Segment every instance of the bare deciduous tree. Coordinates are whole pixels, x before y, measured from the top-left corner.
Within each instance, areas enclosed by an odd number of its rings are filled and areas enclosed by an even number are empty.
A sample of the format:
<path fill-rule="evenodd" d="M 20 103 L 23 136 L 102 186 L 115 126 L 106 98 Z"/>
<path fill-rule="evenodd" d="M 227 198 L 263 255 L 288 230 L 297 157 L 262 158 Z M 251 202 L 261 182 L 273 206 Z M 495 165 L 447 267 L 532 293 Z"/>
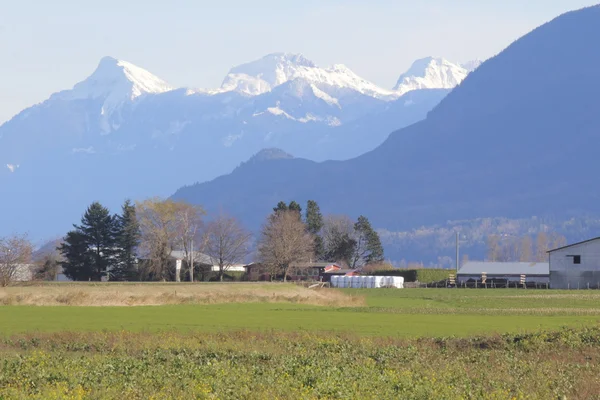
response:
<path fill-rule="evenodd" d="M 488 261 L 494 262 L 499 260 L 501 255 L 500 242 L 500 237 L 497 235 L 490 235 L 487 239 L 487 255 Z"/>
<path fill-rule="evenodd" d="M 559 248 L 567 245 L 567 238 L 555 232 L 552 232 L 549 236 L 549 250 Z"/>
<path fill-rule="evenodd" d="M 62 239 L 54 239 L 45 244 L 33 254 L 33 259 L 36 269 L 34 278 L 38 280 L 51 281 L 57 280 L 60 269 L 61 262 L 65 262 L 64 258 L 58 249 L 62 243 Z"/>
<path fill-rule="evenodd" d="M 243 262 L 249 251 L 248 247 L 252 236 L 235 218 L 221 213 L 217 218 L 209 223 L 205 229 L 203 250 L 211 259 L 212 263 L 219 267 L 219 280 L 223 281 L 224 273 L 237 263 Z"/>
<path fill-rule="evenodd" d="M 197 233 L 204 211 L 201 207 L 182 202 L 154 198 L 136 203 L 136 213 L 140 222 L 141 239 L 140 248 L 142 256 L 149 260 L 148 271 L 156 279 L 166 280 L 169 276 L 170 258 L 172 250 L 181 249 L 185 252 L 187 259 L 191 241 Z"/>
<path fill-rule="evenodd" d="M 3 238 L 0 238 L 0 286 L 4 287 L 7 286 L 14 281 L 20 278 L 19 276 L 31 261 L 32 251 L 32 245 L 25 235 L 14 235 Z"/>
<path fill-rule="evenodd" d="M 463 266 L 469 262 L 469 256 L 468 254 L 464 254 L 463 253 L 462 258 L 461 266 Z"/>
<path fill-rule="evenodd" d="M 258 248 L 258 255 L 260 262 L 269 268 L 272 274 L 277 273 L 282 273 L 285 282 L 291 268 L 309 264 L 314 256 L 314 237 L 308 232 L 307 227 L 298 217 L 298 213 L 293 211 L 282 211 L 270 216 L 262 230 Z"/>
<path fill-rule="evenodd" d="M 537 262 L 544 262 L 548 260 L 547 252 L 549 249 L 549 242 L 548 235 L 544 232 L 539 232 L 536 238 L 536 255 L 535 257 Z"/>
<path fill-rule="evenodd" d="M 528 234 L 521 239 L 520 248 L 520 257 L 519 261 L 524 262 L 529 262 L 533 261 L 533 244 L 532 239 Z"/>

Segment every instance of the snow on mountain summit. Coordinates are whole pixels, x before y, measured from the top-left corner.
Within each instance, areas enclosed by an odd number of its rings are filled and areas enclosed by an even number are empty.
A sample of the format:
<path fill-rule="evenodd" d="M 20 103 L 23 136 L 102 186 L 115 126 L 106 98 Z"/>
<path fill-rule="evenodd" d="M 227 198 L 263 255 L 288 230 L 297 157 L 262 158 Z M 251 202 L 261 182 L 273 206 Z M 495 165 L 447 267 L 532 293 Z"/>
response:
<path fill-rule="evenodd" d="M 251 95 L 257 95 L 269 92 L 274 88 L 286 82 L 297 79 L 301 79 L 315 86 L 320 90 L 329 94 L 330 89 L 348 88 L 369 96 L 381 98 L 393 96 L 392 92 L 382 88 L 358 76 L 345 66 L 340 64 L 327 68 L 321 68 L 300 54 L 274 53 L 255 61 L 232 68 L 224 80 L 220 90 L 227 91 L 239 91 Z"/>
<path fill-rule="evenodd" d="M 109 57 L 104 57 L 90 77 L 74 86 L 73 90 L 63 92 L 61 97 L 68 97 L 72 99 L 78 99 L 108 97 L 112 96 L 132 100 L 144 94 L 151 93 L 162 93 L 174 89 L 169 84 L 147 71 L 128 62 Z"/>
<path fill-rule="evenodd" d="M 73 89 L 61 92 L 56 95 L 61 99 L 66 100 L 89 99 L 104 99 L 102 114 L 110 114 L 123 103 L 132 101 L 145 94 L 153 94 L 166 92 L 174 89 L 169 84 L 147 71 L 128 62 L 109 57 L 104 57 L 94 72 L 85 80 L 75 85 Z"/>
<path fill-rule="evenodd" d="M 442 58 L 427 57 L 414 62 L 408 71 L 400 76 L 394 89 L 398 93 L 403 94 L 416 89 L 452 89 L 466 78 L 470 70 L 460 65 L 452 63 Z M 479 65 L 471 63 L 467 67 L 474 69 Z"/>
<path fill-rule="evenodd" d="M 55 94 L 52 98 L 64 100 L 99 99 L 104 100 L 99 114 L 106 120 L 118 109 L 124 104 L 128 103 L 145 94 L 156 94 L 174 90 L 172 86 L 149 72 L 131 63 L 110 57 L 103 57 L 94 72 L 85 80 L 76 84 L 72 89 Z M 103 131 L 107 133 L 112 130 L 105 120 Z"/>

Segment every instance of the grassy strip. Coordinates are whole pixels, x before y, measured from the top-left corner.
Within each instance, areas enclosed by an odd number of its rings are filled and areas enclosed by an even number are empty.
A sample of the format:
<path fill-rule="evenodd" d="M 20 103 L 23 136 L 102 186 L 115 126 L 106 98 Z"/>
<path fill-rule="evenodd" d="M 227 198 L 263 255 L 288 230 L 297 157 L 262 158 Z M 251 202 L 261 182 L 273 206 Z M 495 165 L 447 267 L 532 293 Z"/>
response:
<path fill-rule="evenodd" d="M 489 337 L 421 339 L 407 340 L 303 333 L 255 332 L 238 332 L 226 334 L 132 333 L 124 332 L 79 334 L 73 333 L 20 335 L 4 340 L 0 345 L 0 399 L 123 399 L 157 399 L 180 398 L 216 399 L 356 399 L 557 399 L 595 399 L 600 391 L 600 328 L 588 328 Z"/>
<path fill-rule="evenodd" d="M 432 269 L 428 268 L 412 269 L 386 269 L 369 273 L 369 275 L 388 276 L 400 276 L 404 278 L 406 282 L 415 282 L 417 281 L 423 283 L 437 282 L 445 280 L 449 278 L 449 275 L 455 273 L 455 270 L 443 269 Z"/>
<path fill-rule="evenodd" d="M 0 307 L 0 335 L 31 332 L 84 331 L 90 332 L 103 330 L 112 331 L 126 330 L 135 332 L 146 331 L 154 332 L 173 331 L 227 332 L 241 330 L 266 331 L 349 332 L 362 336 L 384 336 L 407 337 L 450 335 L 466 336 L 476 334 L 530 331 L 542 328 L 546 329 L 595 324 L 600 320 L 598 315 L 518 315 L 510 314 L 506 315 L 469 313 L 459 314 L 428 314 L 423 310 L 419 313 L 403 313 L 385 309 L 356 308 L 348 312 L 340 312 L 341 308 L 326 308 L 314 306 L 287 304 L 249 303 L 243 304 L 156 306 L 150 307 Z"/>
<path fill-rule="evenodd" d="M 204 304 L 243 303 L 288 303 L 324 306 L 360 306 L 365 304 L 363 296 L 353 295 L 333 290 L 312 290 L 292 284 L 266 284 L 155 284 L 151 285 L 141 284 L 77 284 L 9 287 L 0 289 L 0 305 L 73 306 L 131 306 L 154 305 Z"/>

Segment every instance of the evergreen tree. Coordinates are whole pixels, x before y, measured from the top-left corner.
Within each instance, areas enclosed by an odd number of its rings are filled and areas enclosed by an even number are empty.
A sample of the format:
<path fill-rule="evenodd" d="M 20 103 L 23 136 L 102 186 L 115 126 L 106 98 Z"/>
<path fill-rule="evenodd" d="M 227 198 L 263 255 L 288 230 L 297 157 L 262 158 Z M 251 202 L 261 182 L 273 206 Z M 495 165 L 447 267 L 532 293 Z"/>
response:
<path fill-rule="evenodd" d="M 353 258 L 352 267 L 374 263 L 383 261 L 384 257 L 384 251 L 379 236 L 376 231 L 374 231 L 370 223 L 366 217 L 360 216 L 354 226 L 356 245 L 355 253 Z"/>
<path fill-rule="evenodd" d="M 298 213 L 298 215 L 301 215 L 302 209 L 300 205 L 295 201 L 291 201 L 288 207 L 288 208 L 290 211 L 294 211 Z"/>
<path fill-rule="evenodd" d="M 274 213 L 278 213 L 283 211 L 287 211 L 288 210 L 288 206 L 284 201 L 280 201 L 275 208 L 273 208 Z"/>
<path fill-rule="evenodd" d="M 306 222 L 309 232 L 314 235 L 315 245 L 315 256 L 317 259 L 321 259 L 325 256 L 324 243 L 323 238 L 321 235 L 321 231 L 324 225 L 323 217 L 317 202 L 313 200 L 309 200 L 307 203 L 306 216 Z"/>
<path fill-rule="evenodd" d="M 135 207 L 130 200 L 126 200 L 122 207 L 122 214 L 115 216 L 115 225 L 116 264 L 111 272 L 111 279 L 121 281 L 137 279 L 137 257 L 136 250 L 140 243 L 140 228 L 136 213 Z"/>
<path fill-rule="evenodd" d="M 347 266 L 352 266 L 357 243 L 355 239 L 354 228 L 354 223 L 346 216 L 338 216 L 328 215 L 324 220 L 324 225 L 321 231 L 325 249 L 323 259 L 327 261 L 341 263 Z"/>
<path fill-rule="evenodd" d="M 67 276 L 74 280 L 100 280 L 116 263 L 115 219 L 110 214 L 109 210 L 96 201 L 89 206 L 81 220 L 81 226 L 74 225 L 75 230 L 69 232 L 65 238 L 65 242 L 59 249 L 66 259 L 62 266 L 70 272 Z"/>
<path fill-rule="evenodd" d="M 61 263 L 65 276 L 72 280 L 77 281 L 98 280 L 101 278 L 95 276 L 91 268 L 90 269 L 91 263 L 90 253 L 87 242 L 82 232 L 76 229 L 68 232 L 64 239 L 64 242 L 57 248 L 62 254 L 65 260 Z"/>
<path fill-rule="evenodd" d="M 325 260 L 333 262 L 341 262 L 349 266 L 353 266 L 353 259 L 357 246 L 357 242 L 350 234 L 343 232 L 339 232 L 339 235 L 333 236 L 328 245 L 324 256 Z"/>

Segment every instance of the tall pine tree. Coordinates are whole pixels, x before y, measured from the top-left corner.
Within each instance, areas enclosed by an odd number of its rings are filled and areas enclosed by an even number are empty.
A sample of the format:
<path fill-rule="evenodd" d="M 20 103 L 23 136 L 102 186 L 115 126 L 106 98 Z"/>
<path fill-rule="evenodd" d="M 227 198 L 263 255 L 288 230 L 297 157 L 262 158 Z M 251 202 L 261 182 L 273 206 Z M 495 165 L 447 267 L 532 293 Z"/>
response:
<path fill-rule="evenodd" d="M 88 208 L 82 218 L 80 226 L 74 225 L 75 230 L 69 232 L 65 238 L 65 242 L 59 249 L 66 258 L 63 267 L 68 277 L 74 280 L 101 280 L 116 264 L 115 218 L 111 216 L 109 210 L 97 202 L 93 202 Z"/>
<path fill-rule="evenodd" d="M 296 201 L 291 201 L 288 207 L 289 210 L 297 212 L 300 217 L 301 217 L 302 208 L 301 207 Z"/>
<path fill-rule="evenodd" d="M 370 223 L 366 217 L 360 216 L 354 226 L 356 244 L 355 253 L 353 258 L 352 267 L 360 266 L 383 261 L 384 259 L 384 251 L 378 234 L 372 227 Z"/>
<path fill-rule="evenodd" d="M 274 213 L 278 213 L 280 212 L 287 211 L 288 210 L 288 206 L 284 201 L 280 201 L 275 208 L 273 208 Z"/>
<path fill-rule="evenodd" d="M 309 232 L 314 236 L 315 244 L 315 256 L 319 261 L 325 256 L 324 243 L 323 239 L 321 235 L 321 231 L 324 225 L 323 217 L 317 202 L 313 200 L 309 200 L 307 203 L 306 216 L 306 222 Z"/>
<path fill-rule="evenodd" d="M 97 280 L 90 268 L 91 262 L 89 248 L 84 236 L 80 231 L 76 229 L 68 232 L 60 246 L 57 248 L 63 256 L 65 261 L 61 262 L 63 273 L 70 279 L 76 281 L 80 281 Z"/>
<path fill-rule="evenodd" d="M 130 200 L 126 200 L 122 207 L 122 211 L 121 215 L 116 215 L 114 227 L 116 231 L 115 236 L 116 263 L 114 267 L 111 271 L 111 279 L 121 281 L 135 280 L 139 278 L 137 272 L 137 247 L 139 246 L 141 237 L 140 228 L 136 213 L 136 209 Z"/>

